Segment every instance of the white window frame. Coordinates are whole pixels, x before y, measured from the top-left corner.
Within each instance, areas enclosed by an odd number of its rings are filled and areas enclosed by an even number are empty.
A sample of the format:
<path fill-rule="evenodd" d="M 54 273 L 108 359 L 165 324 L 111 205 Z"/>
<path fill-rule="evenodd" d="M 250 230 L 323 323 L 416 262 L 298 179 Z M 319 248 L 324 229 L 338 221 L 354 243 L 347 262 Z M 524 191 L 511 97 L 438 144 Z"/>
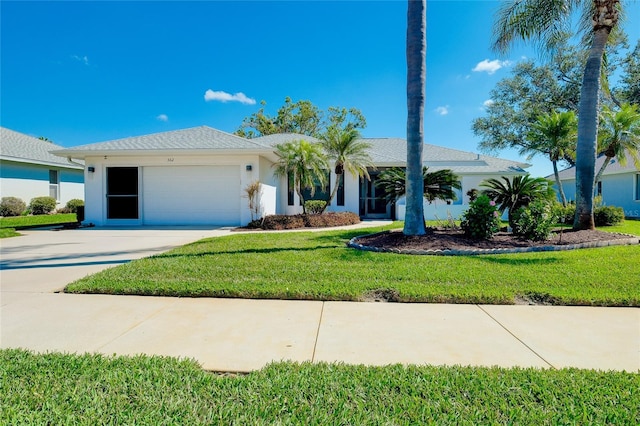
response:
<path fill-rule="evenodd" d="M 57 201 L 60 201 L 60 170 L 50 169 L 49 172 L 49 195 Z M 55 180 L 52 179 L 52 174 L 56 173 L 55 174 Z"/>

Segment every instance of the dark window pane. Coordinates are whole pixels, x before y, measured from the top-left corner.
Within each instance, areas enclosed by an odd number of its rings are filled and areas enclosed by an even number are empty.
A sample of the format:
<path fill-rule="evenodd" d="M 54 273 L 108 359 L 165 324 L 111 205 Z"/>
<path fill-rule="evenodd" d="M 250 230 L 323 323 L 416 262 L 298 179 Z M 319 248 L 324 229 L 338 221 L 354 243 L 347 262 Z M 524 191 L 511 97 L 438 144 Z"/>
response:
<path fill-rule="evenodd" d="M 138 167 L 113 167 L 111 168 L 107 168 L 107 195 L 138 195 Z"/>
<path fill-rule="evenodd" d="M 294 180 L 293 175 L 290 171 L 287 176 L 287 185 L 288 205 L 293 207 L 294 203 Z"/>
<path fill-rule="evenodd" d="M 49 183 L 54 185 L 57 184 L 58 184 L 58 171 L 56 170 L 49 170 Z"/>
<path fill-rule="evenodd" d="M 344 174 L 340 174 L 342 175 L 339 175 L 339 184 L 336 196 L 337 200 L 337 202 L 336 200 L 338 206 L 343 206 L 345 205 L 345 201 L 344 180 Z"/>
<path fill-rule="evenodd" d="M 107 214 L 108 219 L 138 219 L 138 196 L 132 197 L 111 197 L 108 199 Z"/>

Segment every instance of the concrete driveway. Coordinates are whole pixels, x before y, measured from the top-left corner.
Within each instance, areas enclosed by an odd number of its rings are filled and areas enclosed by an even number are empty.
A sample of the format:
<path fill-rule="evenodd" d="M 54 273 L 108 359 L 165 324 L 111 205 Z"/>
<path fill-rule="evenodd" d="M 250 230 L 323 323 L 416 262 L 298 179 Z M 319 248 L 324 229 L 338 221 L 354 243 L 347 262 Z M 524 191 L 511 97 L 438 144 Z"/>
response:
<path fill-rule="evenodd" d="M 221 371 L 250 371 L 281 359 L 300 361 L 339 361 L 355 364 L 383 365 L 391 363 L 555 368 L 570 367 L 635 371 L 640 370 L 640 309 L 630 308 L 408 304 L 155 297 L 63 294 L 57 292 L 71 281 L 106 268 L 167 250 L 202 238 L 230 234 L 228 229 L 176 228 L 113 229 L 92 228 L 61 231 L 46 230 L 28 231 L 21 237 L 0 240 L 0 348 L 25 348 L 37 351 L 90 352 L 124 355 L 142 353 L 194 358 L 206 369 Z"/>

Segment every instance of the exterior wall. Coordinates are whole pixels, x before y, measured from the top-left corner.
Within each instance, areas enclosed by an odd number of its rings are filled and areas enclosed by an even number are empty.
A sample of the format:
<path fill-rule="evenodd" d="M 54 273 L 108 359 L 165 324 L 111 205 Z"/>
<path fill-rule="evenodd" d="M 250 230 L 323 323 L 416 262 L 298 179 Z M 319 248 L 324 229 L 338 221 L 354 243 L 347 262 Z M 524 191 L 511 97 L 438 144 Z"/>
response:
<path fill-rule="evenodd" d="M 262 161 L 258 155 L 232 155 L 227 156 L 179 156 L 169 157 L 165 156 L 95 157 L 89 157 L 85 158 L 86 170 L 91 166 L 96 170 L 91 173 L 85 170 L 85 221 L 99 226 L 114 225 L 142 225 L 144 221 L 143 212 L 144 194 L 142 190 L 142 182 L 145 166 L 201 166 L 234 165 L 240 169 L 240 190 L 238 194 L 238 203 L 240 203 L 240 223 L 245 226 L 251 219 L 251 213 L 245 191 L 246 186 L 265 175 L 263 170 L 268 164 Z M 131 167 L 133 166 L 141 167 L 143 171 L 139 175 L 139 204 L 140 218 L 136 220 L 108 220 L 106 216 L 106 167 Z M 266 187 L 262 196 L 265 211 L 274 210 L 275 201 L 266 200 L 266 197 L 275 197 L 275 185 L 267 185 L 264 181 Z M 251 171 L 247 170 L 247 165 L 251 165 Z M 202 183 L 194 181 L 194 186 Z M 189 223 L 179 223 L 179 225 L 189 225 Z"/>
<path fill-rule="evenodd" d="M 84 199 L 84 194 L 83 171 L 79 169 L 71 169 L 55 166 L 49 166 L 6 161 L 2 161 L 0 168 L 0 197 L 7 197 L 11 196 L 20 198 L 28 204 L 33 197 L 49 196 L 49 170 L 58 170 L 59 176 L 58 207 L 64 207 L 69 200 L 74 199 Z"/>
<path fill-rule="evenodd" d="M 625 217 L 640 218 L 640 200 L 635 200 L 636 190 L 636 176 L 639 172 L 630 172 L 626 173 L 604 175 L 601 180 L 602 184 L 602 201 L 604 205 L 621 207 L 625 210 Z M 568 201 L 575 201 L 575 179 L 562 180 L 564 192 Z"/>

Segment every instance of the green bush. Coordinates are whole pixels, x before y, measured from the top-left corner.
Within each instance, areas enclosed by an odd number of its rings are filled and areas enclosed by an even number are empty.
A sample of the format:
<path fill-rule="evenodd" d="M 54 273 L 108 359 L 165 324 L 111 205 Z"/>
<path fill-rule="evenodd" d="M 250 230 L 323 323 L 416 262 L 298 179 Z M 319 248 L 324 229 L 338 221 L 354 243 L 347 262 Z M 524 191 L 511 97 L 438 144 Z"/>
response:
<path fill-rule="evenodd" d="M 4 217 L 15 216 L 19 216 L 25 211 L 26 207 L 26 203 L 19 198 L 15 197 L 2 197 L 2 199 L 0 202 L 0 216 Z"/>
<path fill-rule="evenodd" d="M 596 226 L 609 226 L 616 225 L 624 221 L 624 211 L 621 207 L 607 206 L 601 206 L 595 208 L 594 213 L 594 220 Z"/>
<path fill-rule="evenodd" d="M 305 201 L 305 210 L 307 214 L 319 214 L 323 212 L 326 206 L 326 201 L 320 200 L 308 200 L 310 201 Z"/>
<path fill-rule="evenodd" d="M 461 227 L 466 235 L 474 239 L 491 239 L 495 233 L 499 231 L 501 223 L 500 216 L 495 202 L 490 200 L 488 196 L 483 194 L 479 196 L 470 204 L 470 208 L 463 213 L 462 218 Z"/>
<path fill-rule="evenodd" d="M 279 215 L 269 215 L 262 219 L 254 220 L 247 225 L 247 228 L 254 229 L 277 230 L 292 229 L 327 227 L 341 226 L 355 224 L 360 222 L 359 216 L 352 212 L 330 212 L 321 215 L 317 214 Z"/>
<path fill-rule="evenodd" d="M 553 211 L 554 215 L 558 218 L 558 222 L 569 225 L 572 225 L 574 221 L 576 207 L 575 204 L 569 204 L 564 208 L 561 203 L 557 202 L 553 206 Z"/>
<path fill-rule="evenodd" d="M 44 196 L 46 197 L 38 197 L 34 198 L 30 201 L 29 208 L 31 214 L 36 215 L 42 215 L 51 213 L 55 209 L 56 205 L 56 200 L 52 197 Z"/>
<path fill-rule="evenodd" d="M 69 213 L 77 213 L 78 207 L 84 206 L 84 201 L 80 199 L 70 199 L 66 204 L 66 210 L 67 208 Z"/>
<path fill-rule="evenodd" d="M 517 210 L 514 214 L 514 220 L 513 233 L 528 240 L 537 241 L 542 241 L 548 239 L 558 219 L 558 217 L 552 205 L 542 200 L 535 200 L 528 205 Z"/>

